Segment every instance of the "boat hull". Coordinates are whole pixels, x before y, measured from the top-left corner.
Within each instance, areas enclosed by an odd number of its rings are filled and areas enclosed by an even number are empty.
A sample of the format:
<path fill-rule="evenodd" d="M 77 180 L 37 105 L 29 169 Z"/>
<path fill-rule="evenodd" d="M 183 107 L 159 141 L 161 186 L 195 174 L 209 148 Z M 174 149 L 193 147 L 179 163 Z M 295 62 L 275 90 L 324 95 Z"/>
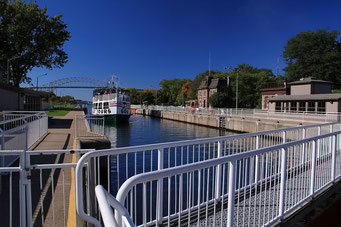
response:
<path fill-rule="evenodd" d="M 130 117 L 130 115 L 114 114 L 116 115 L 104 115 L 105 123 L 121 123 L 128 122 Z"/>

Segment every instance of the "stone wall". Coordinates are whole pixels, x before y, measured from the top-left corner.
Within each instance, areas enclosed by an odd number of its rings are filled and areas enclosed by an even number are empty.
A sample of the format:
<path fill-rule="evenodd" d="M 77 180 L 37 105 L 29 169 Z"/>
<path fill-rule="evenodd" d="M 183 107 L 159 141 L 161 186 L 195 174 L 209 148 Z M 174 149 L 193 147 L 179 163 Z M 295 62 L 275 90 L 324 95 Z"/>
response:
<path fill-rule="evenodd" d="M 172 120 L 204 126 L 219 128 L 223 128 L 231 131 L 242 132 L 254 132 L 272 130 L 282 128 L 295 127 L 300 124 L 307 125 L 303 122 L 292 121 L 284 120 L 273 120 L 252 118 L 230 117 L 221 117 L 213 115 L 203 115 L 187 113 L 175 112 L 162 111 L 156 110 L 136 109 L 136 114 L 140 114 L 153 117 L 157 117 Z"/>

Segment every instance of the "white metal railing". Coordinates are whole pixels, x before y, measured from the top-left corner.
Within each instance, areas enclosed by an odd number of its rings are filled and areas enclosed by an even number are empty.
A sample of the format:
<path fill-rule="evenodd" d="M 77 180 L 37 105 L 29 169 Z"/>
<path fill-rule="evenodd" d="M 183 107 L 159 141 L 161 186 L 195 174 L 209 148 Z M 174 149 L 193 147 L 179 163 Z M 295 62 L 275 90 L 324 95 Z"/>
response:
<path fill-rule="evenodd" d="M 227 182 L 229 173 L 229 158 L 225 164 L 208 163 L 213 167 L 197 170 L 197 174 L 201 171 L 200 185 L 196 173 L 189 171 L 182 175 L 183 182 L 179 180 L 180 176 L 170 178 L 172 190 L 168 190 L 168 178 L 162 181 L 156 180 L 151 183 L 147 182 L 145 188 L 148 196 L 142 199 L 143 185 L 134 187 L 129 193 L 129 203 L 134 205 L 120 204 L 109 195 L 116 195 L 126 180 L 139 174 L 151 172 L 158 173 L 168 169 L 206 163 L 212 159 L 215 163 L 218 157 L 224 158 L 237 157 L 251 152 L 255 156 L 237 161 L 236 170 L 236 200 L 235 207 L 239 206 L 239 210 L 248 210 L 240 205 L 245 203 L 242 197 L 249 194 L 254 195 L 260 191 L 263 193 L 261 198 L 266 198 L 264 193 L 271 198 L 275 198 L 269 193 L 273 190 L 270 186 L 281 180 L 279 171 L 281 156 L 276 146 L 288 141 L 296 142 L 303 137 L 310 138 L 309 142 L 304 142 L 287 151 L 289 170 L 286 181 L 288 185 L 297 185 L 292 180 L 294 176 L 306 176 L 299 178 L 306 185 L 311 185 L 304 181 L 308 173 L 311 178 L 311 164 L 315 163 L 315 193 L 325 188 L 327 177 L 338 179 L 340 174 L 340 157 L 339 144 L 341 140 L 338 134 L 335 140 L 330 140 L 328 136 L 341 130 L 340 124 L 334 123 L 258 133 L 253 133 L 231 136 L 141 146 L 98 151 L 86 150 L 29 151 L 23 150 L 0 151 L 0 156 L 8 156 L 15 155 L 19 156 L 19 162 L 15 166 L 7 167 L 0 167 L 0 173 L 2 194 L 4 198 L 0 204 L 0 209 L 8 219 L 2 219 L 3 226 L 31 226 L 38 223 L 49 226 L 54 226 L 57 222 L 66 224 L 68 206 L 65 202 L 69 184 L 64 179 L 71 169 L 76 167 L 76 163 L 52 163 L 39 164 L 34 162 L 39 156 L 39 160 L 49 160 L 51 156 L 75 153 L 78 158 L 84 154 L 78 163 L 75 176 L 77 212 L 87 221 L 98 225 L 101 218 L 103 207 L 98 204 L 95 196 L 99 189 L 95 190 L 95 185 L 103 185 L 110 194 L 102 190 L 102 199 L 104 195 L 110 206 L 118 210 L 123 217 L 123 221 L 127 226 L 138 223 L 143 219 L 143 213 L 139 214 L 139 202 L 144 201 L 153 204 L 157 201 L 162 207 L 157 219 L 164 223 L 168 223 L 168 196 L 166 192 L 171 191 L 170 198 L 173 204 L 170 208 L 169 222 L 175 223 L 176 219 L 183 223 L 189 217 L 193 222 L 195 212 L 192 208 L 188 209 L 187 202 L 195 207 L 196 201 L 200 203 L 199 221 L 207 214 L 208 220 L 213 220 L 214 215 L 223 217 L 225 213 L 218 213 L 220 208 L 223 212 L 228 201 L 227 183 L 219 183 L 220 189 L 216 190 L 214 182 L 218 179 L 222 182 Z M 155 223 L 157 207 L 147 205 L 146 216 L 148 223 Z M 293 196 L 296 191 L 292 189 L 286 197 L 293 201 L 304 192 L 303 188 Z M 316 162 L 312 161 L 311 149 L 313 146 L 311 140 L 315 140 Z M 197 201 L 192 199 L 197 192 L 191 193 L 200 188 L 201 198 Z M 271 150 L 262 153 L 253 153 L 256 148 L 266 148 Z M 326 174 L 324 163 L 336 170 Z M 334 141 L 338 146 L 335 155 L 328 149 L 333 147 Z M 176 215 L 179 210 L 174 208 L 180 206 L 180 201 L 182 205 L 180 220 Z M 238 162 L 249 164 L 245 172 Z M 252 170 L 254 174 L 247 177 L 244 175 Z M 202 182 L 209 182 L 209 187 L 204 187 Z M 243 220 L 242 216 L 238 213 L 239 220 Z M 272 214 L 276 211 L 265 211 Z M 254 198 L 249 202 L 253 205 Z M 260 206 L 264 209 L 264 202 Z M 288 205 L 286 209 L 293 208 Z M 243 221 L 248 221 L 245 216 Z M 216 208 L 214 213 L 214 203 Z M 251 186 L 247 184 L 252 182 Z"/>
<path fill-rule="evenodd" d="M 291 214 L 298 208 L 315 196 L 328 188 L 341 177 L 341 156 L 340 145 L 341 131 L 336 132 L 274 146 L 191 164 L 171 168 L 154 172 L 142 173 L 132 177 L 123 183 L 118 192 L 116 197 L 119 203 L 129 211 L 129 215 L 136 226 L 145 226 L 163 224 L 191 225 L 234 226 L 244 225 L 261 226 L 269 226 Z M 107 219 L 106 215 L 113 217 L 113 212 L 106 207 L 102 213 L 103 219 Z M 122 226 L 121 213 L 117 212 L 115 218 L 118 222 L 118 226 Z M 156 191 L 155 200 L 148 195 L 148 191 Z M 256 168 L 251 168 L 252 163 L 259 164 Z"/>
<path fill-rule="evenodd" d="M 75 136 L 76 138 L 83 137 L 103 136 L 104 136 L 104 125 L 105 121 L 103 116 L 99 116 L 81 115 L 76 115 L 75 118 Z"/>
<path fill-rule="evenodd" d="M 0 122 L 0 137 L 1 150 L 27 150 L 42 137 L 48 132 L 48 116 L 44 112 L 28 111 L 25 112 L 21 111 L 3 111 L 4 120 Z M 17 156 L 2 156 L 1 161 L 1 166 L 5 166 L 10 165 L 13 161 L 17 159 Z"/>
<path fill-rule="evenodd" d="M 157 106 L 131 105 L 132 109 L 157 110 L 163 111 L 176 112 L 188 113 L 195 114 L 212 115 L 230 117 L 245 117 L 263 119 L 288 119 L 288 116 L 290 116 L 290 120 L 295 121 L 301 121 L 324 122 L 336 122 L 341 120 L 341 112 L 330 112 L 326 113 L 318 112 L 309 112 L 305 111 L 303 112 L 275 111 L 263 110 L 259 109 L 231 108 L 194 108 L 179 106 Z"/>
<path fill-rule="evenodd" d="M 58 161 L 64 154 L 76 154 L 77 159 L 81 155 L 91 150 L 83 149 L 81 150 L 41 150 L 37 151 L 15 150 L 5 150 L 0 152 L 0 157 L 6 157 L 16 155 L 20 159 L 13 166 L 7 167 L 0 167 L 0 193 L 2 200 L 0 204 L 0 209 L 2 213 L 1 226 L 19 226 L 23 227 L 38 226 L 54 226 L 58 223 L 67 227 L 67 215 L 68 207 L 66 201 L 70 189 L 66 187 L 72 182 L 67 182 L 65 179 L 70 170 L 76 167 L 76 163 L 59 163 Z M 59 187 L 56 187 L 57 183 Z M 39 158 L 40 160 L 36 163 Z"/>
<path fill-rule="evenodd" d="M 93 167 L 97 173 L 93 175 L 93 181 L 96 185 L 103 184 L 111 194 L 116 195 L 123 183 L 128 179 L 138 174 L 175 167 L 181 166 L 227 156 L 243 153 L 254 150 L 276 146 L 288 142 L 295 141 L 335 132 L 341 131 L 341 123 L 328 123 L 325 124 L 267 131 L 265 132 L 251 133 L 221 137 L 174 142 L 141 146 L 122 148 L 103 150 L 91 152 L 83 156 L 78 163 L 76 171 L 76 189 L 77 211 L 81 218 L 91 223 L 98 224 L 99 215 L 98 211 L 91 213 L 91 210 L 98 205 L 92 204 L 84 204 L 84 201 L 90 201 L 90 191 L 84 188 L 86 178 L 91 178 L 89 174 L 89 163 L 92 163 Z M 260 169 L 260 162 L 255 160 L 250 164 L 252 169 Z M 153 200 L 153 196 L 158 191 L 148 190 L 149 197 Z M 259 176 L 262 172 L 259 172 L 249 177 L 254 181 L 255 176 Z M 103 168 L 103 164 L 110 165 L 110 170 Z M 108 172 L 103 178 L 99 172 Z M 140 218 L 131 216 L 134 222 Z M 84 173 L 89 175 L 84 178 Z"/>

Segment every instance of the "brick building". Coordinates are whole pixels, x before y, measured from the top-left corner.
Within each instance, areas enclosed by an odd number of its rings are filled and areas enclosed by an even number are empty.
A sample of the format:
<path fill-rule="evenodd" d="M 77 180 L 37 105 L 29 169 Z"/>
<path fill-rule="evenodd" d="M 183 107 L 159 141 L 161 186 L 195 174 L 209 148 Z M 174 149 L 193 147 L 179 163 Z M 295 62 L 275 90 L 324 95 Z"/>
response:
<path fill-rule="evenodd" d="M 228 83 L 227 79 L 223 78 L 214 79 L 211 77 L 206 77 L 201 83 L 198 89 L 198 93 L 197 95 L 198 99 L 198 103 L 199 107 L 208 108 L 210 105 L 208 101 L 209 97 L 215 93 L 225 91 L 228 85 Z"/>

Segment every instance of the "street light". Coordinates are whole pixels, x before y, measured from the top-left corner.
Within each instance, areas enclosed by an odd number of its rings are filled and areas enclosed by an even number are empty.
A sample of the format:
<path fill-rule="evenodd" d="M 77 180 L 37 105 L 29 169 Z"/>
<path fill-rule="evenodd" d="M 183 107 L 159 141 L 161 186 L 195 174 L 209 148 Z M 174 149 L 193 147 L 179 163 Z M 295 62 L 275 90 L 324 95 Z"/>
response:
<path fill-rule="evenodd" d="M 239 86 L 238 83 L 239 75 L 239 71 L 237 68 L 237 72 L 236 87 L 236 109 L 238 109 L 238 90 Z M 225 67 L 225 69 L 227 69 L 231 70 L 232 68 L 230 65 L 229 67 Z"/>
<path fill-rule="evenodd" d="M 23 56 L 15 56 L 15 57 L 8 59 L 7 60 L 7 84 L 9 84 L 9 77 L 10 65 L 10 61 L 14 60 Z"/>
<path fill-rule="evenodd" d="M 37 85 L 36 86 L 37 92 L 38 90 L 38 78 L 44 76 L 48 74 L 46 72 L 45 74 L 39 75 L 38 74 L 36 81 L 37 79 L 37 84 L 36 82 Z"/>

